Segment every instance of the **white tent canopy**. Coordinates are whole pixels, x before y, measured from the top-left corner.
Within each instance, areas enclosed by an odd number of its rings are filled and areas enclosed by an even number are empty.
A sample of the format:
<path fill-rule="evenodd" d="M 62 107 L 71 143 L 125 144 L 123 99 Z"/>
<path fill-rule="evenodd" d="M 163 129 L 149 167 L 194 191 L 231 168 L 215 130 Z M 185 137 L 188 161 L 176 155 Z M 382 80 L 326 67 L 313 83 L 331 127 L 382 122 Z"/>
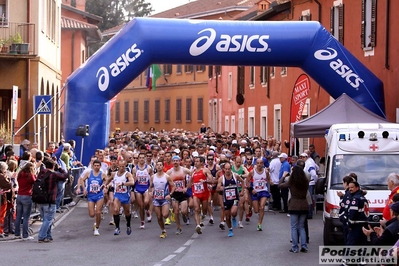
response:
<path fill-rule="evenodd" d="M 291 134 L 296 138 L 305 138 L 324 137 L 326 130 L 330 128 L 332 124 L 343 123 L 387 123 L 387 120 L 377 115 L 360 105 L 346 94 L 343 94 L 332 103 L 317 113 L 301 121 L 291 124 Z"/>

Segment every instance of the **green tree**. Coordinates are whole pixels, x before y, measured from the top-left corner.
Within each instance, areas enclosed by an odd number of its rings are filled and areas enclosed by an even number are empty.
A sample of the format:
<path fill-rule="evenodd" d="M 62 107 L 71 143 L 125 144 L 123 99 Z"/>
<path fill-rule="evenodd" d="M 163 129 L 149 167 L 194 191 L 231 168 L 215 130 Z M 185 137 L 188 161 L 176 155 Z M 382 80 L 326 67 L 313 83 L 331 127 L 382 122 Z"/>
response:
<path fill-rule="evenodd" d="M 86 0 L 86 11 L 99 16 L 103 18 L 103 20 L 99 27 L 100 30 L 103 31 L 119 25 L 129 21 L 135 17 L 142 17 L 150 15 L 152 11 L 152 7 L 150 3 L 145 2 L 145 0 Z"/>

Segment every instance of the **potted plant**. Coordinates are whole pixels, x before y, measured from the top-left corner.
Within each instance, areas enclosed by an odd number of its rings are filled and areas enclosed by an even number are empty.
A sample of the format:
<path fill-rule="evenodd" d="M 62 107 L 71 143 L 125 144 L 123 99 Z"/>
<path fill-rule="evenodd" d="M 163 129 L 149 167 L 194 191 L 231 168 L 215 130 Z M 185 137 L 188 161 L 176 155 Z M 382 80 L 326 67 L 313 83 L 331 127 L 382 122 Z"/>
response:
<path fill-rule="evenodd" d="M 16 35 L 11 35 L 9 39 L 10 44 L 11 42 L 10 49 L 9 53 L 13 54 L 17 54 L 20 50 L 20 44 L 22 44 L 22 38 L 20 34 L 18 33 L 14 34 Z"/>
<path fill-rule="evenodd" d="M 0 53 L 6 53 L 8 52 L 8 48 L 7 43 L 8 45 L 8 40 L 3 38 L 1 38 L 0 41 Z"/>

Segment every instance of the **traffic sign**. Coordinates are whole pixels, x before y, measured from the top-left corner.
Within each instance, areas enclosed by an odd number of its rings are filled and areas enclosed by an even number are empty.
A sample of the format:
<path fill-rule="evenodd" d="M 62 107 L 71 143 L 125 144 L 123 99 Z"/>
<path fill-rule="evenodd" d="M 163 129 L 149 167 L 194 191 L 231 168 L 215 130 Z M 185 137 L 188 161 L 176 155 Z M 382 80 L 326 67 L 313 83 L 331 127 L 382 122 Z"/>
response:
<path fill-rule="evenodd" d="M 34 107 L 35 113 L 40 114 L 52 114 L 52 104 L 51 100 L 52 96 L 50 95 L 38 95 L 34 96 Z"/>

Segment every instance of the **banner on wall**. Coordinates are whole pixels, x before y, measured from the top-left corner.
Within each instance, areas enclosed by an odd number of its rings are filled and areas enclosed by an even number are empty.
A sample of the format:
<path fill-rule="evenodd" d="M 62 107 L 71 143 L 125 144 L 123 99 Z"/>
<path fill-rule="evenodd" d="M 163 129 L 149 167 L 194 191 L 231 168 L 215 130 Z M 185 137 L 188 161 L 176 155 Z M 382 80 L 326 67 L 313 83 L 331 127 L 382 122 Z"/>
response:
<path fill-rule="evenodd" d="M 300 121 L 302 119 L 302 115 L 310 90 L 310 81 L 309 77 L 305 74 L 301 74 L 297 79 L 294 85 L 291 102 L 290 124 Z M 295 139 L 292 135 L 290 138 L 290 153 L 291 155 L 295 154 L 296 147 L 294 147 L 295 143 Z"/>

